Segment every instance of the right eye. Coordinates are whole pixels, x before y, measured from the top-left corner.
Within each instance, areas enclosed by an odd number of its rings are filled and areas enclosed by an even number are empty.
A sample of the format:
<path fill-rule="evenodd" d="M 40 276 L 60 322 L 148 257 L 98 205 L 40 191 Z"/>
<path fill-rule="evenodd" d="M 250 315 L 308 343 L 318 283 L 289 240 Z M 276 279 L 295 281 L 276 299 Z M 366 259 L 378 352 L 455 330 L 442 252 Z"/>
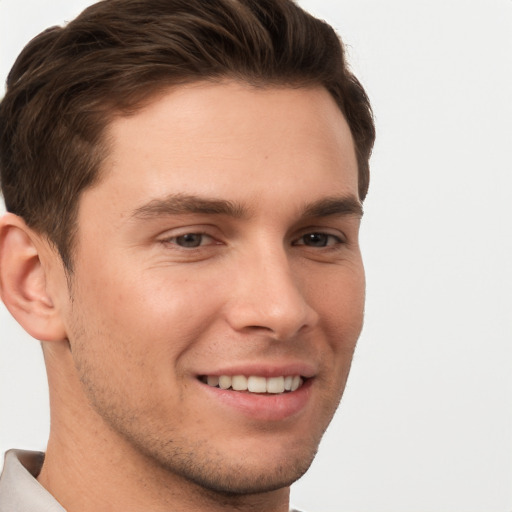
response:
<path fill-rule="evenodd" d="M 214 239 L 210 236 L 203 233 L 185 233 L 185 234 L 168 238 L 162 241 L 165 243 L 178 246 L 185 249 L 189 248 L 191 249 L 196 248 L 207 245 L 210 245 L 214 243 Z"/>
<path fill-rule="evenodd" d="M 176 237 L 175 242 L 179 246 L 187 248 L 191 248 L 198 247 L 203 244 L 203 242 L 205 235 L 197 233 L 190 233 Z"/>

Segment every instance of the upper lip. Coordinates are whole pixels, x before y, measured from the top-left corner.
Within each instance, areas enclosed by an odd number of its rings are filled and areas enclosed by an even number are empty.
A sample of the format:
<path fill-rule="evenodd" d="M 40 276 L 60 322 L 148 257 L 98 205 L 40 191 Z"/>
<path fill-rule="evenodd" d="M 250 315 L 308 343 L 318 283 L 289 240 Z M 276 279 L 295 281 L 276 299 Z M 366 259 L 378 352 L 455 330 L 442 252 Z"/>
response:
<path fill-rule="evenodd" d="M 224 375 L 233 376 L 237 375 L 252 376 L 259 376 L 267 378 L 283 376 L 291 376 L 298 375 L 307 378 L 314 377 L 317 373 L 314 366 L 310 363 L 300 362 L 291 362 L 283 364 L 267 363 L 256 363 L 252 362 L 249 364 L 236 364 L 214 369 L 209 369 L 197 374 L 201 376 L 219 376 Z"/>

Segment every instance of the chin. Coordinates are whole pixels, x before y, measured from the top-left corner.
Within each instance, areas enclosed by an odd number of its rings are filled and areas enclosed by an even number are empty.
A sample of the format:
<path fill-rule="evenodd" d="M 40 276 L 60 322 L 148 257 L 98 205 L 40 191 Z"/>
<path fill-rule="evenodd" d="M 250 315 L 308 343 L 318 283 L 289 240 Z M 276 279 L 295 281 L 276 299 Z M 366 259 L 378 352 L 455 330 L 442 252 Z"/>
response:
<path fill-rule="evenodd" d="M 253 446 L 249 449 L 240 449 L 240 446 L 225 446 L 223 450 L 213 448 L 207 441 L 187 445 L 187 450 L 180 449 L 174 442 L 155 450 L 151 447 L 138 445 L 138 452 L 144 452 L 147 461 L 156 466 L 172 481 L 179 480 L 184 483 L 199 486 L 204 492 L 233 497 L 246 495 L 267 493 L 288 487 L 301 477 L 309 468 L 316 454 L 318 443 L 308 442 L 283 442 L 278 446 L 270 444 L 268 450 L 262 449 L 260 443 L 257 451 Z"/>
<path fill-rule="evenodd" d="M 289 487 L 307 471 L 313 461 L 315 453 L 299 459 L 295 458 L 292 460 L 288 458 L 280 461 L 274 461 L 267 463 L 252 465 L 241 457 L 235 462 L 224 459 L 215 462 L 213 467 L 208 462 L 200 465 L 194 464 L 182 469 L 180 476 L 208 491 L 228 497 L 266 493 Z M 175 466 L 171 471 L 176 471 Z"/>

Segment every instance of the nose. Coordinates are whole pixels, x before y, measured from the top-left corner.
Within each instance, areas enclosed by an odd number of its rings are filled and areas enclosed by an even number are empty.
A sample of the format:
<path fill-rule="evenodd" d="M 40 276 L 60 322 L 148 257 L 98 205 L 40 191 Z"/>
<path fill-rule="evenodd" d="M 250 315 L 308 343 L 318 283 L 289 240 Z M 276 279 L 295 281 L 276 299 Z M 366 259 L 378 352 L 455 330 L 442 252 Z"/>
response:
<path fill-rule="evenodd" d="M 280 248 L 273 251 L 261 251 L 239 262 L 234 270 L 232 294 L 228 305 L 226 314 L 228 322 L 235 331 L 263 334 L 284 342 L 300 332 L 313 328 L 318 323 L 318 315 L 316 311 L 308 301 L 306 295 L 307 288 L 302 271 L 295 273 L 284 248 Z"/>

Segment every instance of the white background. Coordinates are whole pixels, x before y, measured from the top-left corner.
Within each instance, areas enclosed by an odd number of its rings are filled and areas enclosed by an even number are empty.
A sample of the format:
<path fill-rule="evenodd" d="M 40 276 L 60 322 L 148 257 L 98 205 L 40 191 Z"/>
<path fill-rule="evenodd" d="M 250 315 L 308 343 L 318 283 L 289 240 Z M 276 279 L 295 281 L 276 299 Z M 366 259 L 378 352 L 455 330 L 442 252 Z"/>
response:
<path fill-rule="evenodd" d="M 372 161 L 372 184 L 365 208 L 362 237 L 368 280 L 367 318 L 342 406 L 325 437 L 318 456 L 309 473 L 293 488 L 293 503 L 312 512 L 512 512 L 512 0 L 386 0 L 302 0 L 302 6 L 330 22 L 344 38 L 351 63 L 372 98 L 379 136 Z M 0 452 L 12 446 L 43 449 L 48 432 L 47 391 L 40 348 L 0 309 Z M 45 27 L 71 18 L 91 2 L 75 0 L 0 0 L 0 78 L 2 82 L 23 44 Z"/>

